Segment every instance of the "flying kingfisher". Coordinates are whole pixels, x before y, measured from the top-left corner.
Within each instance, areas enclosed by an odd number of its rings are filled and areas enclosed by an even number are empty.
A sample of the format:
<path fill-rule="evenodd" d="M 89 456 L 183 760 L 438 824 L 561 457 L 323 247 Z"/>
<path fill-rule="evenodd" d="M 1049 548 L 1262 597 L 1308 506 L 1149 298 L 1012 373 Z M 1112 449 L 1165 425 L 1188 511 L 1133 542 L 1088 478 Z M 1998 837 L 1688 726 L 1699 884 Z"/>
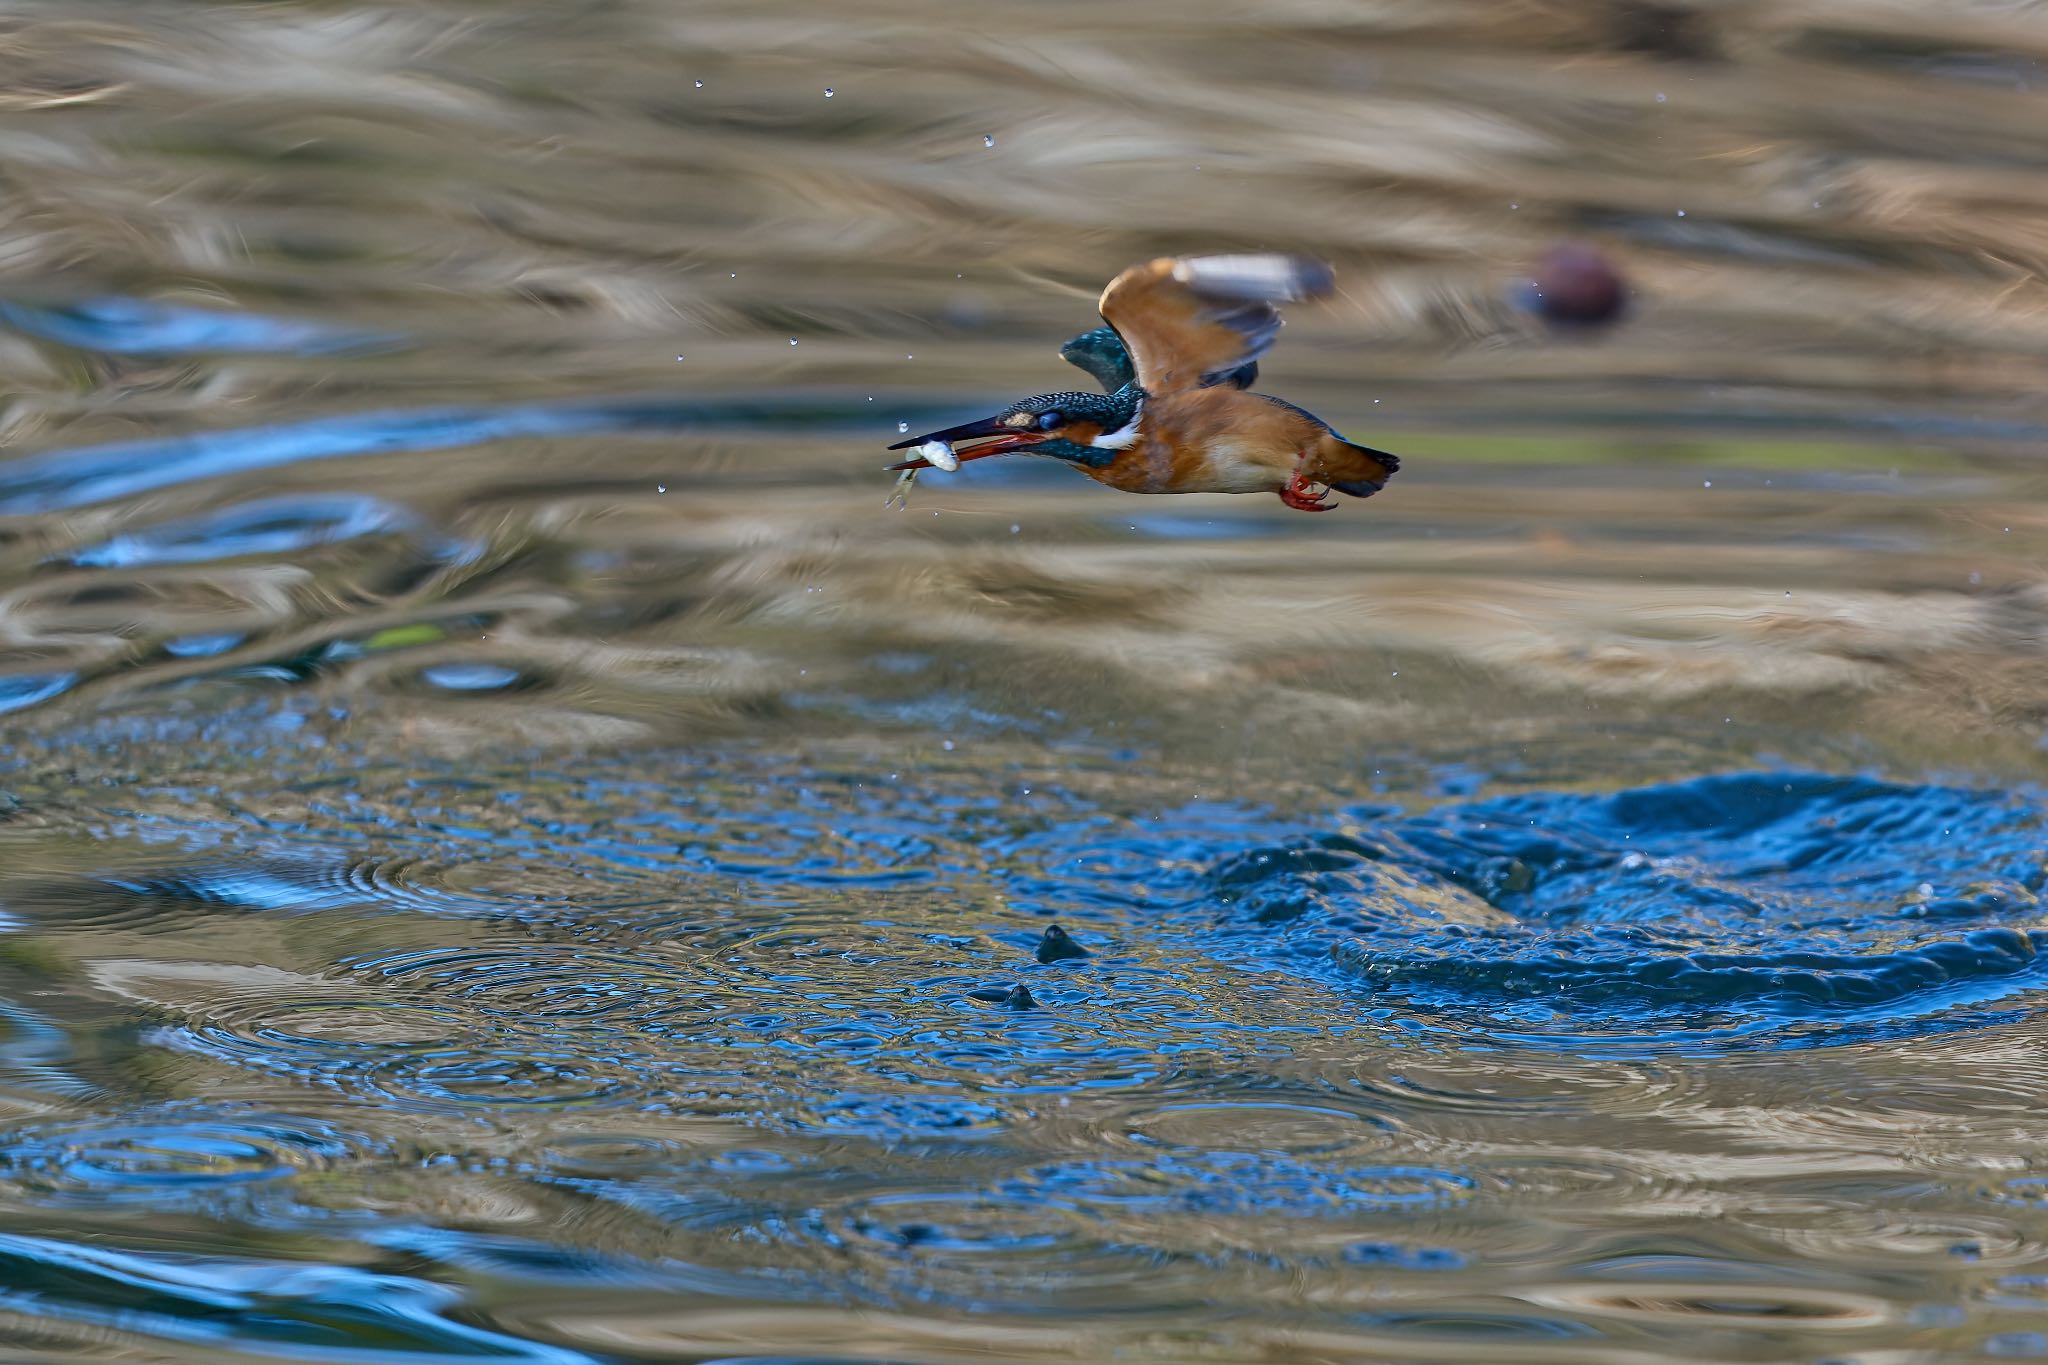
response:
<path fill-rule="evenodd" d="M 1134 493 L 1275 492 L 1287 506 L 1304 511 L 1331 510 L 1330 492 L 1369 498 L 1400 466 L 1396 456 L 1351 442 L 1304 409 L 1252 389 L 1261 356 L 1271 347 L 1281 324 L 1275 304 L 1321 297 L 1332 289 L 1332 271 L 1319 261 L 1273 254 L 1158 259 L 1123 270 L 1102 292 L 1098 309 L 1107 325 L 1082 333 L 1061 347 L 1061 357 L 1092 375 L 1107 392 L 1057 392 L 1028 397 L 990 418 L 898 442 L 890 450 L 918 447 L 918 457 L 888 466 L 910 478 L 921 468 L 955 469 L 959 462 L 1022 450 L 1067 461 L 1100 483 Z"/>

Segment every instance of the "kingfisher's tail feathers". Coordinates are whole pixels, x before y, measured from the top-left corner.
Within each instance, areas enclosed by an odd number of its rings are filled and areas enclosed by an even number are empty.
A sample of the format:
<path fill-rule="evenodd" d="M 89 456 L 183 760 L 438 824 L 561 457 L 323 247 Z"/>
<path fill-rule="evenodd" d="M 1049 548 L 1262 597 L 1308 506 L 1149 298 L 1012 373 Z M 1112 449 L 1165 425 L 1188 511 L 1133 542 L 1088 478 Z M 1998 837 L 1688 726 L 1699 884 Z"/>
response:
<path fill-rule="evenodd" d="M 1364 498 L 1380 491 L 1402 464 L 1396 455 L 1348 441 L 1332 434 L 1321 443 L 1311 477 L 1335 490 L 1354 497 Z"/>

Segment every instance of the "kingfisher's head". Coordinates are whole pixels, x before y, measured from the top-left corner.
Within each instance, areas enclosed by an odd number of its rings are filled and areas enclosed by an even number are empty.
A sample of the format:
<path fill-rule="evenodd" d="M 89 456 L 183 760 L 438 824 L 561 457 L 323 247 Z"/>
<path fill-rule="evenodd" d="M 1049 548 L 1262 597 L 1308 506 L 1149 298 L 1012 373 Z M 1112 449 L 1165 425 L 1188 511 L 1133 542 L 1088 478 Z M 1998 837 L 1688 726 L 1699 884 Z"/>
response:
<path fill-rule="evenodd" d="M 1022 450 L 1053 440 L 1114 452 L 1136 441 L 1140 400 L 1135 388 L 1114 394 L 1067 392 L 1036 395 L 1014 404 L 991 417 L 900 441 L 888 448 L 900 450 L 935 442 L 951 447 L 961 460 Z"/>

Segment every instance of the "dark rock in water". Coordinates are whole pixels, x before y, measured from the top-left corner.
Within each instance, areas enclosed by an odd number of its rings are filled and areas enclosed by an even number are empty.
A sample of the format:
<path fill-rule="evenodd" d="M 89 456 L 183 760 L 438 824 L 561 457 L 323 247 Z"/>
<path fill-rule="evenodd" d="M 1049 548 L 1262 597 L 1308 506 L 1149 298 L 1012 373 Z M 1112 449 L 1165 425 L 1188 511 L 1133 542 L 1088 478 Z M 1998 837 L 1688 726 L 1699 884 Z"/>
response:
<path fill-rule="evenodd" d="M 1060 926 L 1055 924 L 1047 928 L 1035 951 L 1036 958 L 1042 965 L 1057 961 L 1079 959 L 1091 956 L 1090 951 L 1082 946 Z"/>
<path fill-rule="evenodd" d="M 1628 285 L 1616 266 L 1599 249 L 1583 243 L 1564 243 L 1552 248 L 1538 263 L 1531 277 L 1516 291 L 1519 304 L 1554 325 L 1595 326 L 1613 322 L 1623 313 L 1629 297 Z"/>
<path fill-rule="evenodd" d="M 1025 985 L 1019 983 L 1012 986 L 999 986 L 980 988 L 968 992 L 969 997 L 983 1002 L 1001 1005 L 1007 1008 L 1021 1010 L 1038 1008 L 1038 1003 Z"/>

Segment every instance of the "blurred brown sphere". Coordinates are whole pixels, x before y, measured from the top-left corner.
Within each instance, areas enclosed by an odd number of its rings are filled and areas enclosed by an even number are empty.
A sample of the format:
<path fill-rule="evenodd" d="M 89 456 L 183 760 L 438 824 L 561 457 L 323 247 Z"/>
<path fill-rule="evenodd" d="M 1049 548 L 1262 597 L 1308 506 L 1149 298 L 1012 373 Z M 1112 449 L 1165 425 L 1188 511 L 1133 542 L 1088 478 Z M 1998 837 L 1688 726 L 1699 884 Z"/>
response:
<path fill-rule="evenodd" d="M 1562 243 L 1550 249 L 1540 260 L 1526 283 L 1517 290 L 1518 301 L 1529 311 L 1556 325 L 1593 326 L 1614 322 L 1625 310 L 1629 293 L 1628 284 L 1615 265 L 1598 248 L 1582 243 Z"/>

